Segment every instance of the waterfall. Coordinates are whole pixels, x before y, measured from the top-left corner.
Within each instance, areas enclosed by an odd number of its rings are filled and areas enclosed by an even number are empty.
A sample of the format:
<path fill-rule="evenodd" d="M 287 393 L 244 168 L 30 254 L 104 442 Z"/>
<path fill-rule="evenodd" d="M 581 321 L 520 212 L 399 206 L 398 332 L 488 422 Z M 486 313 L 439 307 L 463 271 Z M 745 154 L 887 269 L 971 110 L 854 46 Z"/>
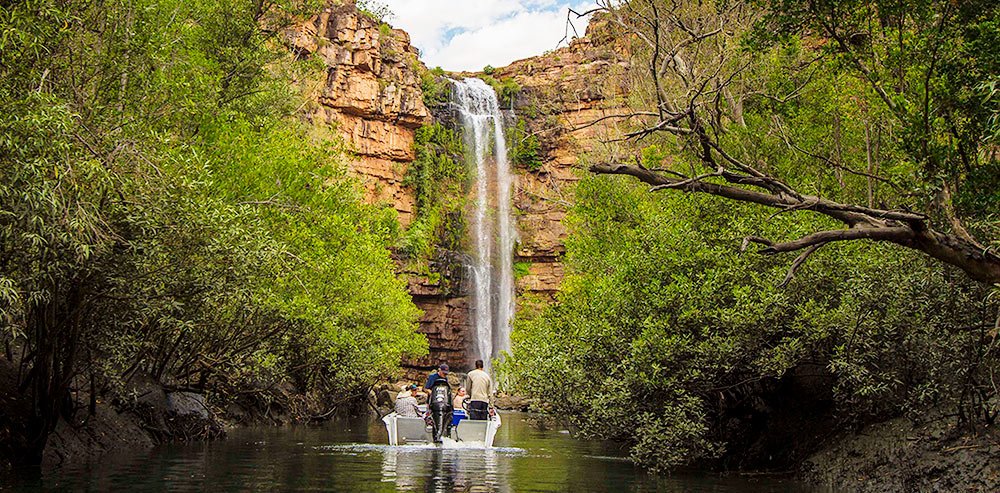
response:
<path fill-rule="evenodd" d="M 503 118 L 495 92 L 491 87 L 480 79 L 468 78 L 454 82 L 453 96 L 463 125 L 468 166 L 476 168 L 476 199 L 472 222 L 473 264 L 471 268 L 474 287 L 473 300 L 473 314 L 475 323 L 471 356 L 483 359 L 489 371 L 491 361 L 510 349 L 511 324 L 514 314 L 513 250 L 516 236 L 511 209 L 512 178 L 505 140 Z"/>

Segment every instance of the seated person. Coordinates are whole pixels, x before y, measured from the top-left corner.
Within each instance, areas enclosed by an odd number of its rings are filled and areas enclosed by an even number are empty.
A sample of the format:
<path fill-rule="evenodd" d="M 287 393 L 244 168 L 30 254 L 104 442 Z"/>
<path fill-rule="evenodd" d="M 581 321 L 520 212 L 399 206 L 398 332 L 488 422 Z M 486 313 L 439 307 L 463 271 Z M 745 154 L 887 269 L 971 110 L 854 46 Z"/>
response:
<path fill-rule="evenodd" d="M 417 400 L 413 394 L 417 388 L 416 384 L 410 384 L 399 393 L 395 402 L 395 410 L 398 416 L 405 417 L 420 417 L 419 407 L 417 401 Z"/>
<path fill-rule="evenodd" d="M 453 401 L 453 406 L 455 410 L 464 410 L 463 401 L 468 397 L 467 392 L 465 387 L 460 387 Z"/>

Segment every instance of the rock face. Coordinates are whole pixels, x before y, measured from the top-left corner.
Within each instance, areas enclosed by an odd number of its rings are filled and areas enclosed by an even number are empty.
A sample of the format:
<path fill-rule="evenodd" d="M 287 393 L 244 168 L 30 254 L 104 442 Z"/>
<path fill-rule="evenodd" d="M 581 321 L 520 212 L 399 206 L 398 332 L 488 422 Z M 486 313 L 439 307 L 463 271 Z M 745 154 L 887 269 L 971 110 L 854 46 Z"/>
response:
<path fill-rule="evenodd" d="M 361 179 L 367 202 L 391 204 L 398 213 L 400 223 L 404 228 L 413 221 L 416 212 L 414 191 L 403 185 L 406 170 L 415 158 L 414 141 L 416 129 L 431 122 L 431 115 L 424 103 L 420 85 L 418 52 L 410 43 L 408 34 L 402 30 L 392 29 L 359 12 L 352 1 L 332 7 L 285 32 L 285 42 L 299 57 L 318 56 L 326 66 L 326 77 L 305 115 L 313 124 L 331 129 L 344 140 L 352 157 L 349 170 Z M 464 358 L 468 320 L 468 302 L 461 293 L 461 272 L 440 274 L 448 263 L 439 255 L 439 260 L 432 263 L 433 279 L 430 273 L 408 272 L 401 266 L 401 273 L 407 280 L 416 305 L 423 311 L 419 330 L 428 337 L 431 355 L 417 360 L 404 362 L 408 377 L 417 378 L 442 359 L 458 361 Z"/>
<path fill-rule="evenodd" d="M 471 342 L 472 329 L 470 311 L 471 301 L 468 295 L 461 255 L 451 252 L 441 252 L 429 265 L 429 273 L 405 272 L 409 290 L 413 297 L 414 302 L 423 312 L 420 322 L 419 331 L 427 336 L 430 351 L 428 356 L 402 362 L 408 379 L 422 381 L 430 370 L 437 366 L 440 361 L 446 361 L 456 370 L 466 368 L 466 350 Z"/>
<path fill-rule="evenodd" d="M 585 37 L 574 40 L 568 46 L 540 56 L 517 61 L 506 67 L 495 70 L 494 77 L 514 79 L 522 88 L 514 104 L 515 113 L 525 121 L 528 132 L 539 137 L 542 154 L 542 166 L 536 171 L 519 168 L 520 175 L 514 198 L 521 241 L 517 253 L 517 261 L 528 264 L 518 278 L 519 307 L 535 301 L 551 301 L 558 290 L 564 274 L 562 259 L 565 252 L 566 226 L 564 222 L 567 209 L 572 203 L 574 185 L 586 171 L 581 168 L 580 157 L 595 150 L 599 143 L 622 135 L 617 125 L 621 120 L 613 117 L 623 113 L 624 88 L 614 83 L 616 75 L 624 71 L 626 66 L 606 35 L 603 21 L 598 18 L 592 21 Z"/>
<path fill-rule="evenodd" d="M 423 103 L 419 77 L 416 71 L 418 51 L 410 45 L 408 34 L 401 30 L 391 29 L 358 12 L 353 3 L 349 2 L 344 5 L 325 9 L 322 13 L 285 32 L 286 43 L 300 56 L 317 55 L 327 66 L 326 80 L 316 102 L 306 115 L 314 124 L 332 126 L 343 138 L 355 157 L 348 167 L 363 180 L 367 200 L 373 203 L 390 203 L 399 213 L 400 222 L 405 226 L 412 222 L 415 201 L 412 191 L 404 187 L 402 182 L 407 166 L 414 158 L 414 130 L 429 122 L 430 114 Z"/>
<path fill-rule="evenodd" d="M 419 73 L 423 68 L 406 32 L 389 28 L 358 12 L 351 1 L 330 8 L 285 33 L 286 44 L 301 57 L 316 55 L 326 64 L 326 78 L 305 115 L 313 124 L 332 129 L 343 138 L 352 155 L 349 169 L 363 181 L 368 202 L 393 204 L 404 227 L 411 223 L 416 213 L 414 191 L 402 185 L 406 170 L 415 157 L 414 130 L 435 120 L 452 127 L 458 124 L 445 106 L 431 111 L 424 105 Z M 514 113 L 523 120 L 528 131 L 540 137 L 542 165 L 538 170 L 519 169 L 514 199 L 520 242 L 516 252 L 518 307 L 553 301 L 564 274 L 562 261 L 566 228 L 563 222 L 572 199 L 573 187 L 580 177 L 579 156 L 594 150 L 594 142 L 617 134 L 614 117 L 593 125 L 594 120 L 619 113 L 624 90 L 605 82 L 624 65 L 601 37 L 600 21 L 594 21 L 585 38 L 574 40 L 570 45 L 538 57 L 518 61 L 493 73 L 493 78 L 513 78 L 522 88 L 514 103 Z M 457 369 L 467 368 L 466 349 L 471 341 L 471 303 L 463 282 L 462 255 L 452 252 L 439 252 L 427 272 L 408 272 L 401 267 L 416 305 L 424 312 L 419 329 L 429 340 L 430 354 L 422 359 L 403 362 L 409 378 L 422 378 L 443 359 Z"/>

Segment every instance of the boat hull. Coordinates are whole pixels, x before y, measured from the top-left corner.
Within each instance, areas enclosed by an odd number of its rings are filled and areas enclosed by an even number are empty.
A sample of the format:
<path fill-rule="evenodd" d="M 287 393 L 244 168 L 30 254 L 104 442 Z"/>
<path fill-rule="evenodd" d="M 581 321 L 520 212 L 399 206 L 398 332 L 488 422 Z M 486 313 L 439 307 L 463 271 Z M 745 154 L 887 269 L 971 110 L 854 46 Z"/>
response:
<path fill-rule="evenodd" d="M 433 439 L 431 433 L 426 430 L 426 423 L 423 418 L 398 416 L 395 412 L 382 418 L 388 432 L 389 444 L 393 446 L 411 444 L 431 443 Z M 495 436 L 502 423 L 499 414 L 495 414 L 488 420 L 477 420 L 463 419 L 453 426 L 450 438 L 457 442 L 470 445 L 482 444 L 483 448 L 492 448 Z"/>

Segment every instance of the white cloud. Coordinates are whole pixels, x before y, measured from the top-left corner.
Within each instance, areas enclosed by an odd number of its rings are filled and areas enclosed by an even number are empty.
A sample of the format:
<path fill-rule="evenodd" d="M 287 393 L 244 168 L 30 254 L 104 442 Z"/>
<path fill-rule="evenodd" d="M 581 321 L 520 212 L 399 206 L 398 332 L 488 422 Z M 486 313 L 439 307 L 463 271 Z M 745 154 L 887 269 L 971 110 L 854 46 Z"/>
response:
<path fill-rule="evenodd" d="M 414 45 L 421 50 L 421 57 L 428 66 L 440 66 L 448 70 L 481 70 L 485 65 L 504 66 L 515 60 L 540 54 L 556 47 L 564 36 L 568 7 L 581 12 L 594 4 L 593 0 L 384 0 L 394 15 L 388 19 L 391 24 L 408 32 Z M 586 25 L 586 19 L 573 22 L 581 34 Z"/>

